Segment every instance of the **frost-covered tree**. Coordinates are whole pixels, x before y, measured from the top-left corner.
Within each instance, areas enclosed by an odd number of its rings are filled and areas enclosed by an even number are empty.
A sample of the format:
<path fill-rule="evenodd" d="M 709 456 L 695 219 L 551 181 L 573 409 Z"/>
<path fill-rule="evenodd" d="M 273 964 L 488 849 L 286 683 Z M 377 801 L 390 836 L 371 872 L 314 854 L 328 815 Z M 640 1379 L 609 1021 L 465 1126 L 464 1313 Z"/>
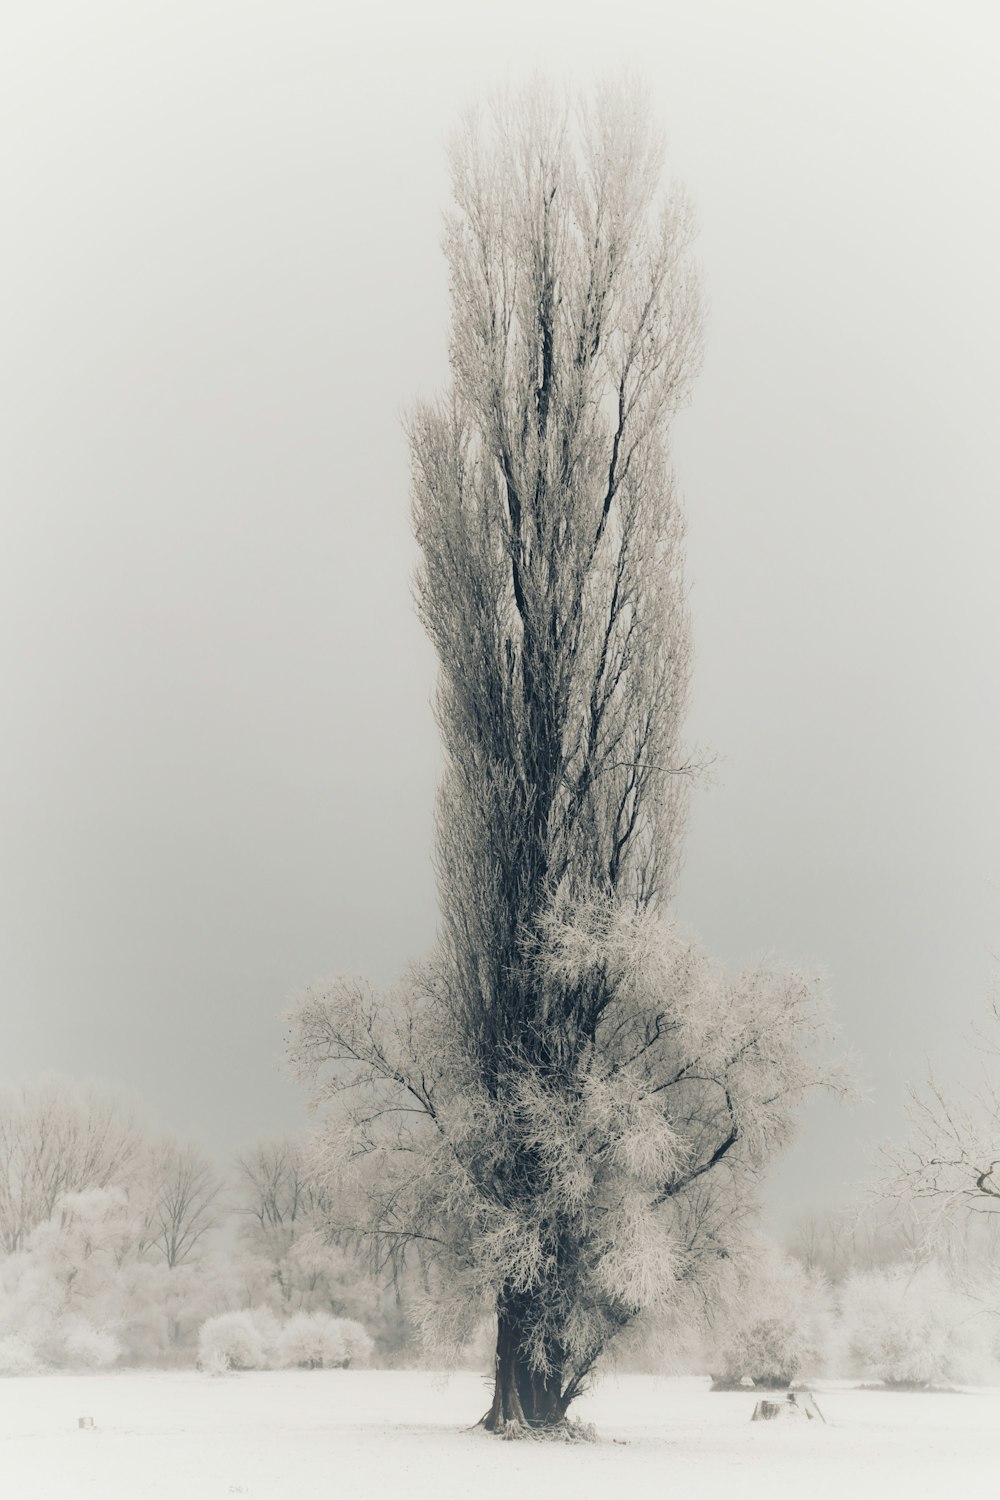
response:
<path fill-rule="evenodd" d="M 945 1218 L 954 1210 L 990 1215 L 1000 1212 L 1000 998 L 994 997 L 989 1032 L 975 1031 L 973 1039 L 981 1073 L 978 1081 L 962 1091 L 945 1088 L 932 1074 L 923 1087 L 911 1087 L 908 1108 L 909 1134 L 903 1145 L 886 1148 L 885 1155 L 888 1169 L 883 1187 L 886 1196 L 936 1205 Z"/>
<path fill-rule="evenodd" d="M 820 1076 L 808 1054 L 820 1024 L 811 984 L 765 965 L 735 979 L 719 972 L 667 918 L 679 860 L 690 759 L 681 737 L 691 655 L 682 562 L 683 518 L 668 459 L 667 430 L 698 365 L 700 321 L 690 209 L 682 193 L 660 190 L 661 142 L 636 98 L 613 90 L 573 107 L 537 89 L 501 104 L 486 123 L 471 122 L 451 153 L 455 204 L 445 235 L 452 296 L 449 391 L 409 419 L 420 614 L 440 660 L 437 712 L 447 764 L 435 822 L 442 930 L 436 952 L 384 997 L 349 979 L 310 990 L 293 1013 L 291 1058 L 329 1118 L 317 1162 L 332 1231 L 368 1239 L 383 1260 L 417 1252 L 427 1279 L 429 1327 L 457 1345 L 489 1307 L 497 1321 L 494 1399 L 484 1421 L 490 1431 L 558 1426 L 601 1353 L 643 1314 L 668 1309 L 709 1280 L 737 1229 L 749 1180 L 788 1135 L 800 1093 Z"/>
<path fill-rule="evenodd" d="M 173 1269 L 194 1255 L 203 1241 L 221 1222 L 220 1199 L 222 1180 L 207 1154 L 195 1143 L 168 1138 L 157 1143 L 150 1151 L 147 1164 L 148 1194 L 142 1245 L 162 1255 L 168 1267 Z"/>
<path fill-rule="evenodd" d="M 17 1252 L 37 1225 L 51 1218 L 59 1199 L 65 1194 L 123 1186 L 139 1178 L 147 1149 L 147 1135 L 132 1106 L 118 1091 L 106 1085 L 75 1081 L 53 1076 L 0 1092 L 0 1251 Z"/>
<path fill-rule="evenodd" d="M 258 1264 L 258 1276 L 252 1300 L 265 1300 L 278 1311 L 318 1311 L 364 1319 L 392 1344 L 394 1339 L 383 1311 L 381 1293 L 365 1264 L 341 1247 L 330 1244 L 321 1231 L 324 1220 L 322 1196 L 310 1174 L 302 1142 L 290 1137 L 263 1140 L 236 1156 L 237 1178 L 236 1200 L 246 1252 L 238 1264 L 252 1275 L 253 1262 Z"/>
<path fill-rule="evenodd" d="M 315 1184 L 310 1178 L 301 1143 L 293 1138 L 283 1137 L 261 1141 L 236 1156 L 238 1210 L 243 1218 L 247 1238 L 255 1247 L 277 1259 L 287 1254 L 297 1238 L 312 1227 L 319 1201 Z"/>
<path fill-rule="evenodd" d="M 42 1361 L 87 1363 L 114 1348 L 125 1358 L 150 1362 L 173 1356 L 206 1315 L 201 1305 L 207 1296 L 218 1303 L 218 1276 L 196 1274 L 208 1233 L 219 1223 L 219 1177 L 198 1146 L 150 1136 L 125 1094 L 111 1085 L 50 1077 L 5 1090 L 0 1097 L 0 1329 L 27 1341 Z M 239 1296 L 236 1272 L 229 1267 L 223 1309 Z"/>
<path fill-rule="evenodd" d="M 880 1271 L 856 1274 L 847 1280 L 841 1294 L 841 1335 L 846 1355 L 856 1374 L 898 1389 L 917 1389 L 932 1385 L 990 1381 L 996 1378 L 996 1364 L 991 1348 L 995 1325 L 979 1304 L 957 1287 L 939 1265 L 929 1263 L 919 1266 L 896 1266 Z"/>
<path fill-rule="evenodd" d="M 114 1188 L 96 1188 L 60 1196 L 50 1217 L 33 1229 L 22 1249 L 0 1262 L 0 1333 L 17 1335 L 33 1348 L 42 1362 L 57 1365 L 97 1366 L 113 1362 L 121 1354 L 129 1318 L 128 1269 L 137 1259 L 138 1231 L 137 1215 L 123 1190 Z"/>
<path fill-rule="evenodd" d="M 712 1363 L 720 1386 L 726 1387 L 748 1379 L 758 1386 L 782 1389 L 801 1377 L 810 1377 L 824 1372 L 832 1336 L 832 1299 L 826 1277 L 817 1269 L 808 1269 L 789 1256 L 771 1250 L 749 1257 L 717 1320 L 716 1362 Z"/>
<path fill-rule="evenodd" d="M 939 1226 L 938 1217 L 919 1201 L 903 1197 L 891 1198 L 868 1194 L 857 1203 L 822 1215 L 811 1214 L 800 1220 L 793 1230 L 788 1247 L 791 1255 L 808 1270 L 821 1270 L 832 1282 L 841 1283 L 852 1273 L 883 1269 L 891 1265 L 921 1263 L 928 1258 L 930 1242 L 935 1241 L 937 1250 L 944 1246 L 936 1232 Z"/>

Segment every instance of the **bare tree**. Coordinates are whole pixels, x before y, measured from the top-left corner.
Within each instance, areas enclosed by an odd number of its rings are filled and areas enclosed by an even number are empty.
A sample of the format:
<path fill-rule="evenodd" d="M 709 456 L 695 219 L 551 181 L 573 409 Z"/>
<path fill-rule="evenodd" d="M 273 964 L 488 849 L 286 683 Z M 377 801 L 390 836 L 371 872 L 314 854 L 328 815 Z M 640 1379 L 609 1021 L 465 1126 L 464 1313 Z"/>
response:
<path fill-rule="evenodd" d="M 947 1217 L 955 1210 L 986 1215 L 1000 1211 L 1000 1078 L 996 1061 L 1000 1054 L 1000 999 L 994 997 L 989 1031 L 974 1030 L 973 1039 L 980 1063 L 979 1083 L 960 1091 L 948 1090 L 931 1074 L 923 1088 L 911 1087 L 908 1107 L 909 1137 L 903 1145 L 885 1148 L 888 1170 L 885 1190 L 888 1196 L 903 1197 L 936 1205 L 941 1215 Z"/>
<path fill-rule="evenodd" d="M 321 1308 L 340 1314 L 370 1318 L 381 1308 L 381 1292 L 357 1257 L 329 1244 L 323 1234 L 324 1204 L 301 1141 L 290 1137 L 261 1141 L 235 1158 L 238 1176 L 236 1203 L 243 1220 L 243 1237 L 252 1253 L 267 1263 L 272 1282 L 285 1306 L 308 1309 Z"/>
<path fill-rule="evenodd" d="M 0 1097 L 0 1246 L 7 1254 L 20 1250 L 31 1231 L 51 1216 L 61 1195 L 93 1188 L 127 1187 L 141 1166 L 147 1146 L 145 1131 L 134 1109 L 122 1095 L 108 1086 L 51 1077 L 4 1091 Z"/>
<path fill-rule="evenodd" d="M 611 90 L 588 107 L 568 108 L 539 88 L 500 106 L 487 126 L 471 123 L 452 151 L 455 207 L 445 237 L 452 285 L 451 386 L 443 401 L 417 409 L 409 423 L 421 616 L 439 656 L 438 718 L 447 761 L 435 824 L 442 927 L 437 952 L 382 1000 L 360 982 L 342 981 L 308 992 L 294 1014 L 291 1053 L 317 1104 L 332 1108 L 319 1163 L 335 1230 L 369 1239 L 382 1258 L 418 1248 L 436 1275 L 428 1318 L 456 1342 L 486 1307 L 497 1319 L 495 1391 L 484 1425 L 493 1431 L 559 1425 L 602 1350 L 645 1310 L 672 1305 L 729 1251 L 749 1177 L 789 1131 L 795 1100 L 820 1074 L 804 1055 L 819 1025 L 810 984 L 764 968 L 730 981 L 663 918 L 678 868 L 690 758 L 681 740 L 691 655 L 682 564 L 683 519 L 668 460 L 665 434 L 698 365 L 700 321 L 690 210 L 683 194 L 658 190 L 662 148 L 640 102 Z"/>
<path fill-rule="evenodd" d="M 284 1254 L 299 1232 L 312 1227 L 318 1202 L 316 1188 L 310 1177 L 301 1144 L 290 1137 L 263 1141 L 236 1156 L 239 1210 L 253 1227 L 254 1237 L 270 1253 Z"/>
<path fill-rule="evenodd" d="M 149 1196 L 142 1236 L 142 1249 L 157 1249 L 171 1269 L 189 1259 L 204 1237 L 221 1223 L 220 1201 L 222 1179 L 208 1156 L 198 1145 L 170 1139 L 157 1143 L 150 1155 L 148 1164 L 149 1180 Z"/>
<path fill-rule="evenodd" d="M 930 1214 L 906 1197 L 888 1197 L 879 1190 L 853 1206 L 820 1215 L 810 1214 L 795 1225 L 787 1247 L 790 1254 L 808 1269 L 820 1269 L 834 1282 L 842 1282 L 849 1274 L 870 1272 L 901 1264 L 918 1265 L 929 1257 L 933 1226 Z"/>

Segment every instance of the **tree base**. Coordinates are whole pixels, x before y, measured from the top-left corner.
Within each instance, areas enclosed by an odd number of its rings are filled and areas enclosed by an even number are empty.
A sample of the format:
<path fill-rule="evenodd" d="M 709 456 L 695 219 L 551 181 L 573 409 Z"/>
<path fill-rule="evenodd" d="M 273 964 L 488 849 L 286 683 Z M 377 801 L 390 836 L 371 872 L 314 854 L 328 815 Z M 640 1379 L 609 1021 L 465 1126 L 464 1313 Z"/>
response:
<path fill-rule="evenodd" d="M 518 1419 L 494 1421 L 492 1410 L 485 1414 L 473 1430 L 482 1432 L 505 1441 L 544 1441 L 570 1443 L 594 1442 L 598 1439 L 595 1427 L 591 1424 L 564 1417 L 558 1421 L 534 1424 Z"/>

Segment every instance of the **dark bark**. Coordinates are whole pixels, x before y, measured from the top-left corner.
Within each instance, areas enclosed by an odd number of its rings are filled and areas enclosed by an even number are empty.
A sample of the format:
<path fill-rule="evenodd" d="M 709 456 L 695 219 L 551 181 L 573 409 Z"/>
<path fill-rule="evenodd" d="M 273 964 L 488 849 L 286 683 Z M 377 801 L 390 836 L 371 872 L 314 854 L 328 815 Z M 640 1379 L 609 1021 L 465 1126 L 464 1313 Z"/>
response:
<path fill-rule="evenodd" d="M 568 1402 L 562 1390 L 562 1361 L 558 1350 L 550 1350 L 552 1373 L 543 1373 L 532 1367 L 524 1350 L 532 1312 L 531 1294 L 503 1293 L 498 1300 L 494 1396 L 489 1410 L 482 1419 L 482 1424 L 489 1432 L 502 1432 L 510 1427 L 540 1428 L 555 1427 L 564 1421 Z"/>

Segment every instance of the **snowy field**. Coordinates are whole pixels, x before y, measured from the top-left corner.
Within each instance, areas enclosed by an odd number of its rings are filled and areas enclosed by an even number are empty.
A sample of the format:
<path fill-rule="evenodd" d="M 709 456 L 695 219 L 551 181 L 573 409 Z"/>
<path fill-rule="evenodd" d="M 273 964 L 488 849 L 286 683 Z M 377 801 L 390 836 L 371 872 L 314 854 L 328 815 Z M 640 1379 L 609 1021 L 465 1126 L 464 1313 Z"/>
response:
<path fill-rule="evenodd" d="M 474 1375 L 436 1376 L 419 1372 L 320 1371 L 251 1373 L 214 1378 L 187 1371 L 5 1379 L 0 1386 L 0 1493 L 4 1500 L 140 1500 L 215 1500 L 239 1494 L 257 1500 L 372 1500 L 398 1496 L 402 1500 L 534 1500 L 684 1496 L 689 1500 L 824 1500 L 873 1496 L 944 1497 L 956 1490 L 969 1500 L 998 1496 L 994 1436 L 1000 1429 L 1000 1390 L 927 1395 L 816 1388 L 827 1426 L 804 1420 L 751 1425 L 752 1393 L 709 1393 L 706 1380 L 611 1376 L 574 1408 L 600 1429 L 597 1444 L 504 1443 L 465 1429 L 489 1404 L 485 1384 Z M 93 1430 L 79 1429 L 80 1416 L 93 1417 Z"/>

